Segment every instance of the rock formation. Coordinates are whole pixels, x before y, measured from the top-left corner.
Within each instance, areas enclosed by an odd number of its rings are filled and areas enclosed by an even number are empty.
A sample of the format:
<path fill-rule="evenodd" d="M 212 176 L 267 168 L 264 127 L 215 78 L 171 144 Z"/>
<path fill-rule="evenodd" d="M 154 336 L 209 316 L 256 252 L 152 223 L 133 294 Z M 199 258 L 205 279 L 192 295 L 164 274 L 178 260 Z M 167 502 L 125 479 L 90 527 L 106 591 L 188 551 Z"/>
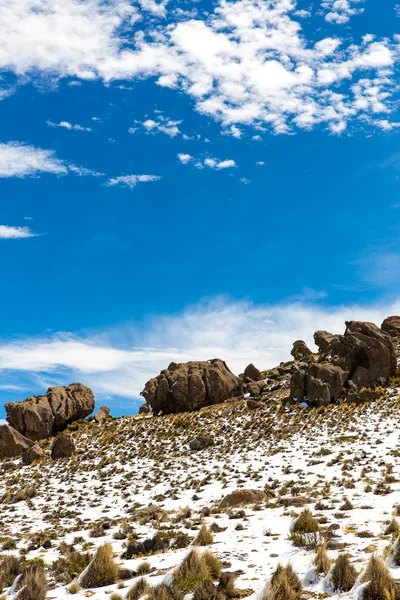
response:
<path fill-rule="evenodd" d="M 94 396 L 91 390 L 83 384 L 75 383 L 65 387 L 61 386 L 49 388 L 46 394 L 25 399 L 21 402 L 12 402 L 5 405 L 8 423 L 23 435 L 31 440 L 37 441 L 49 437 L 62 430 L 70 423 L 89 416 L 94 408 Z"/>
<path fill-rule="evenodd" d="M 188 443 L 191 450 L 195 450 L 199 451 L 211 446 L 214 445 L 214 438 L 211 436 L 198 435 Z"/>
<path fill-rule="evenodd" d="M 99 408 L 99 409 L 94 416 L 95 423 L 96 422 L 100 424 L 108 418 L 110 417 L 110 409 L 108 406 L 104 405 Z"/>
<path fill-rule="evenodd" d="M 382 323 L 381 328 L 384 332 L 388 333 L 391 337 L 396 338 L 400 338 L 400 317 L 398 316 L 390 316 L 385 319 Z"/>
<path fill-rule="evenodd" d="M 253 363 L 250 363 L 246 368 L 244 372 L 244 377 L 254 381 L 258 381 L 261 377 L 261 372 L 255 367 Z"/>
<path fill-rule="evenodd" d="M 291 355 L 293 356 L 295 360 L 305 360 L 309 359 L 312 354 L 312 352 L 308 347 L 303 340 L 298 340 L 294 342 L 293 347 L 291 351 Z"/>
<path fill-rule="evenodd" d="M 299 368 L 292 374 L 290 390 L 290 398 L 299 402 L 304 401 L 312 405 L 325 405 L 338 399 L 344 385 L 352 389 L 368 387 L 375 383 L 384 384 L 390 376 L 396 372 L 396 357 L 393 343 L 389 335 L 371 323 L 355 321 L 346 322 L 346 330 L 344 335 L 334 335 L 321 331 L 316 332 L 314 339 L 320 350 L 320 362 L 311 362 L 304 368 Z"/>
<path fill-rule="evenodd" d="M 0 459 L 17 457 L 32 446 L 33 442 L 29 439 L 25 437 L 8 424 L 0 425 Z"/>
<path fill-rule="evenodd" d="M 157 415 L 160 411 L 167 413 L 176 413 L 197 410 L 203 407 L 221 403 L 233 397 L 242 395 L 243 390 L 242 381 L 230 371 L 225 362 L 219 359 L 215 359 L 207 361 L 182 363 L 172 363 L 156 377 L 148 381 L 141 394 Z"/>
<path fill-rule="evenodd" d="M 56 438 L 53 444 L 51 454 L 52 459 L 55 460 L 62 458 L 66 458 L 70 457 L 74 454 L 75 450 L 75 445 L 73 439 L 68 433 L 64 433 Z"/>
<path fill-rule="evenodd" d="M 39 459 L 43 457 L 44 453 L 42 449 L 39 445 L 35 443 L 34 445 L 29 448 L 23 453 L 22 457 L 22 461 L 24 465 L 29 465 L 33 463 L 34 461 Z"/>

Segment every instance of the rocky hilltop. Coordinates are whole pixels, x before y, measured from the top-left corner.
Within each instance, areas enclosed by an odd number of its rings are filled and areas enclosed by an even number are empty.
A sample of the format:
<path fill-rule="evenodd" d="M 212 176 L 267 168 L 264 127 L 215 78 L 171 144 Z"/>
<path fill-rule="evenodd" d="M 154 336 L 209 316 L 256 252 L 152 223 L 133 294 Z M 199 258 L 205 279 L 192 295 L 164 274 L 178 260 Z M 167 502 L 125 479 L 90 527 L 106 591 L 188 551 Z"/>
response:
<path fill-rule="evenodd" d="M 389 317 L 380 327 L 351 320 L 342 335 L 319 331 L 315 333 L 316 353 L 300 339 L 292 345 L 293 360 L 264 371 L 251 364 L 238 376 L 220 359 L 171 365 L 146 384 L 143 394 L 147 402 L 139 415 L 113 419 L 107 406 L 90 416 L 95 404 L 92 392 L 82 384 L 53 388 L 43 395 L 7 405 L 8 424 L 0 427 L 0 600 L 54 600 L 74 596 L 79 600 L 224 600 L 247 597 L 251 600 L 321 600 L 328 597 L 346 600 L 397 600 L 400 596 L 400 448 L 398 428 L 400 417 L 400 375 L 396 368 L 400 330 L 400 317 Z"/>

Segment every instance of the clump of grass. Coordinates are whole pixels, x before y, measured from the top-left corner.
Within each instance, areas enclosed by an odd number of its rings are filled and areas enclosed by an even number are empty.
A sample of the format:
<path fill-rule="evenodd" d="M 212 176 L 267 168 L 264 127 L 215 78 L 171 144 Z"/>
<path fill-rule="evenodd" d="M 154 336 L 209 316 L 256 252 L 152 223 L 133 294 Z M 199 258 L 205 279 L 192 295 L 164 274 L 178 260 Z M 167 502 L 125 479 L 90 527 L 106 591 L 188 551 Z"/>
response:
<path fill-rule="evenodd" d="M 69 583 L 79 576 L 90 563 L 92 559 L 92 553 L 81 553 L 77 551 L 70 551 L 66 548 L 65 552 L 66 556 L 60 556 L 55 562 L 54 560 L 51 566 L 51 570 L 54 576 L 59 582 L 67 584 Z"/>
<path fill-rule="evenodd" d="M 214 540 L 213 535 L 210 529 L 204 524 L 203 524 L 200 529 L 199 533 L 195 539 L 194 544 L 198 546 L 204 546 L 212 544 Z"/>
<path fill-rule="evenodd" d="M 80 591 L 80 586 L 78 582 L 73 582 L 67 589 L 68 592 L 73 595 L 78 594 Z"/>
<path fill-rule="evenodd" d="M 147 600 L 182 600 L 183 596 L 182 592 L 174 588 L 170 588 L 163 584 L 160 584 L 148 590 Z"/>
<path fill-rule="evenodd" d="M 385 530 L 385 534 L 398 534 L 400 530 L 400 527 L 398 522 L 394 516 L 387 526 Z"/>
<path fill-rule="evenodd" d="M 142 575 L 147 574 L 151 572 L 151 566 L 149 562 L 148 561 L 144 561 L 140 563 L 137 568 L 136 571 L 137 574 Z"/>
<path fill-rule="evenodd" d="M 315 548 L 318 542 L 319 523 L 313 516 L 310 510 L 306 508 L 299 515 L 292 524 L 291 531 L 291 539 L 294 545 L 298 547 L 304 547 L 310 549 Z"/>
<path fill-rule="evenodd" d="M 321 543 L 315 550 L 314 565 L 315 563 L 316 570 L 319 575 L 327 575 L 330 569 L 331 561 L 327 554 L 327 546 L 326 542 Z"/>
<path fill-rule="evenodd" d="M 198 584 L 194 592 L 193 596 L 193 600 L 222 600 L 224 597 L 222 593 L 219 593 L 217 589 L 211 580 L 207 579 Z"/>
<path fill-rule="evenodd" d="M 386 564 L 376 556 L 372 555 L 368 563 L 366 570 L 362 577 L 362 582 L 368 582 L 366 586 L 363 590 L 362 600 L 379 600 L 383 599 L 390 600 L 394 600 L 397 596 L 396 584 L 390 573 Z"/>
<path fill-rule="evenodd" d="M 357 571 L 351 563 L 347 555 L 343 553 L 337 557 L 335 561 L 331 571 L 331 577 L 334 589 L 341 592 L 346 592 L 350 590 L 353 586 L 357 578 Z"/>
<path fill-rule="evenodd" d="M 150 587 L 146 579 L 143 577 L 136 581 L 135 584 L 128 591 L 126 596 L 126 600 L 139 600 L 143 596 L 149 592 Z"/>
<path fill-rule="evenodd" d="M 44 567 L 40 564 L 35 564 L 28 567 L 24 571 L 20 583 L 20 591 L 18 595 L 18 600 L 45 600 L 48 589 L 48 583 L 46 573 Z"/>
<path fill-rule="evenodd" d="M 222 566 L 220 561 L 209 549 L 202 553 L 202 558 L 205 562 L 208 568 L 209 574 L 212 579 L 216 579 L 221 576 L 222 570 Z"/>
<path fill-rule="evenodd" d="M 189 552 L 174 573 L 173 579 L 174 587 L 186 593 L 192 592 L 201 581 L 209 578 L 210 574 L 210 569 L 203 555 L 199 553 L 195 548 Z"/>
<path fill-rule="evenodd" d="M 0 557 L 0 590 L 5 587 L 11 586 L 16 577 L 22 572 L 22 567 L 21 560 L 17 557 L 13 555 L 8 554 Z"/>
<path fill-rule="evenodd" d="M 121 595 L 116 593 L 112 593 L 110 596 L 110 600 L 123 600 L 122 596 Z"/>
<path fill-rule="evenodd" d="M 115 583 L 118 573 L 118 566 L 113 557 L 112 548 L 110 544 L 106 543 L 98 548 L 94 557 L 83 576 L 81 582 L 82 587 L 86 588 L 101 587 Z"/>
<path fill-rule="evenodd" d="M 294 571 L 291 565 L 283 566 L 279 564 L 278 565 L 269 582 L 263 592 L 260 600 L 296 600 L 302 591 L 302 585 L 300 579 Z"/>
<path fill-rule="evenodd" d="M 400 534 L 396 539 L 396 540 L 391 550 L 391 558 L 393 562 L 394 565 L 399 566 L 400 566 Z"/>
<path fill-rule="evenodd" d="M 350 500 L 347 498 L 345 498 L 345 499 L 339 510 L 344 511 L 350 510 L 354 509 L 354 507 Z"/>

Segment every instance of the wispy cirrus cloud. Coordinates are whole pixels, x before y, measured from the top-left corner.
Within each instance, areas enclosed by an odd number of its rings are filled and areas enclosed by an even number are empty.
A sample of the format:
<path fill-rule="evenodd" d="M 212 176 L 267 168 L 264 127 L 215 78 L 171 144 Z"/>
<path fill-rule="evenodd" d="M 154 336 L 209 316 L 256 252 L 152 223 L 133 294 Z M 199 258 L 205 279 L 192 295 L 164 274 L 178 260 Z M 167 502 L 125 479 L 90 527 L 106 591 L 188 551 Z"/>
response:
<path fill-rule="evenodd" d="M 40 148 L 19 142 L 0 143 L 0 178 L 16 177 L 21 178 L 32 176 L 37 176 L 41 174 L 66 175 L 69 173 L 74 173 L 78 175 L 100 175 L 100 174 L 59 159 L 54 151 Z"/>
<path fill-rule="evenodd" d="M 55 128 L 63 128 L 72 131 L 80 131 L 91 132 L 92 130 L 91 128 L 82 126 L 78 124 L 72 124 L 66 121 L 60 121 L 59 123 L 55 123 L 49 120 L 45 122 L 49 126 Z"/>
<path fill-rule="evenodd" d="M 101 0 L 10 0 L 0 11 L 0 69 L 34 81 L 38 76 L 73 77 L 83 80 L 102 79 L 105 83 L 155 77 L 157 85 L 184 92 L 193 99 L 197 111 L 219 122 L 234 135 L 243 135 L 237 125 L 268 130 L 280 135 L 322 126 L 332 133 L 341 134 L 350 128 L 375 127 L 384 131 L 388 129 L 386 123 L 398 100 L 399 36 L 379 38 L 368 32 L 358 45 L 346 36 L 322 37 L 316 26 L 314 33 L 302 31 L 302 15 L 295 0 L 218 0 L 213 12 L 193 15 L 183 11 L 167 12 L 168 5 L 144 0 L 136 7 L 122 0 L 111 3 Z M 324 0 L 324 13 L 327 20 L 337 25 L 363 10 L 364 6 L 355 0 Z M 144 11 L 153 17 L 141 21 Z"/>
<path fill-rule="evenodd" d="M 157 374 L 172 361 L 205 360 L 217 357 L 223 358 L 234 372 L 240 373 L 250 361 L 262 368 L 272 367 L 289 358 L 292 345 L 296 339 L 303 339 L 313 348 L 313 334 L 316 329 L 324 329 L 334 332 L 344 332 L 345 320 L 355 319 L 366 320 L 380 324 L 385 317 L 391 314 L 399 314 L 400 302 L 365 305 L 339 306 L 327 306 L 303 299 L 291 300 L 277 304 L 253 304 L 249 302 L 235 302 L 225 298 L 216 299 L 188 307 L 179 314 L 162 316 L 149 320 L 142 328 L 132 323 L 111 331 L 99 332 L 84 336 L 62 333 L 47 337 L 24 338 L 13 341 L 0 341 L 0 373 L 7 384 L 32 389 L 38 393 L 48 385 L 63 384 L 79 380 L 89 385 L 101 396 L 117 396 L 136 400 L 146 381 Z"/>
<path fill-rule="evenodd" d="M 120 176 L 112 178 L 107 181 L 106 186 L 110 187 L 115 186 L 120 186 L 127 187 L 133 189 L 139 183 L 145 183 L 154 182 L 160 180 L 162 177 L 154 175 L 140 174 L 142 175 L 130 175 Z"/>
<path fill-rule="evenodd" d="M 39 235 L 34 232 L 28 227 L 23 227 L 4 225 L 0 225 L 0 239 L 24 239 L 33 237 L 37 237 Z"/>

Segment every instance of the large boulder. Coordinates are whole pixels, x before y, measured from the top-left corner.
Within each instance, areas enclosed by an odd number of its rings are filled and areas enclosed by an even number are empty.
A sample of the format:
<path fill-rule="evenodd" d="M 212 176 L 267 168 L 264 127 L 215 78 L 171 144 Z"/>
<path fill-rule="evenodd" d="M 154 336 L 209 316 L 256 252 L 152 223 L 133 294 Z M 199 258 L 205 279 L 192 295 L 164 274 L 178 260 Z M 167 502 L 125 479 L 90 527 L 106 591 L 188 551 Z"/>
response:
<path fill-rule="evenodd" d="M 293 347 L 291 351 L 291 354 L 295 360 L 306 360 L 310 358 L 312 354 L 312 351 L 311 351 L 303 340 L 298 340 L 293 343 Z"/>
<path fill-rule="evenodd" d="M 156 377 L 148 381 L 141 394 L 152 409 L 154 413 L 175 413 L 198 410 L 204 407 L 224 402 L 230 398 L 242 395 L 243 391 L 242 380 L 231 372 L 224 361 L 218 359 L 214 360 L 183 363 L 172 363 Z"/>
<path fill-rule="evenodd" d="M 396 338 L 400 338 L 400 317 L 398 316 L 390 316 L 385 319 L 382 323 L 381 328 L 384 332 L 388 333 L 391 337 Z"/>
<path fill-rule="evenodd" d="M 261 377 L 261 373 L 260 370 L 255 367 L 253 363 L 251 363 L 245 368 L 244 375 L 245 377 L 249 379 L 254 381 L 258 381 Z"/>
<path fill-rule="evenodd" d="M 266 492 L 262 490 L 246 489 L 240 489 L 232 492 L 225 496 L 221 501 L 219 505 L 219 509 L 231 508 L 248 505 L 259 504 L 265 502 L 270 496 Z"/>
<path fill-rule="evenodd" d="M 29 439 L 25 437 L 8 424 L 0 425 L 0 459 L 17 457 L 22 454 L 33 445 L 33 442 Z"/>
<path fill-rule="evenodd" d="M 69 424 L 77 420 L 84 418 L 92 413 L 94 408 L 94 396 L 91 390 L 83 384 L 75 383 L 66 387 L 60 386 L 49 388 L 46 394 L 25 399 L 21 402 L 12 402 L 5 405 L 8 423 L 24 436 L 32 440 L 37 441 L 51 436 L 62 430 Z"/>
<path fill-rule="evenodd" d="M 94 419 L 96 423 L 100 424 L 104 421 L 110 418 L 110 409 L 107 405 L 102 405 L 98 410 L 94 416 Z"/>
<path fill-rule="evenodd" d="M 320 362 L 312 362 L 305 368 L 295 370 L 291 378 L 290 393 L 290 398 L 299 402 L 304 401 L 313 406 L 321 406 L 338 400 L 342 389 L 345 385 L 352 389 L 369 387 L 375 383 L 385 383 L 389 377 L 396 372 L 396 358 L 394 346 L 390 336 L 372 323 L 356 321 L 346 322 L 346 329 L 344 335 L 333 335 L 324 331 L 317 331 L 314 336 L 315 342 L 321 351 Z"/>
<path fill-rule="evenodd" d="M 22 461 L 24 465 L 29 465 L 33 463 L 34 461 L 39 460 L 44 457 L 44 453 L 42 449 L 39 445 L 35 443 L 34 445 L 30 447 L 23 453 L 22 457 Z"/>
<path fill-rule="evenodd" d="M 51 456 L 54 461 L 61 458 L 66 458 L 70 457 L 74 454 L 75 450 L 75 444 L 73 439 L 68 433 L 64 433 L 56 438 L 53 444 L 51 452 Z"/>

